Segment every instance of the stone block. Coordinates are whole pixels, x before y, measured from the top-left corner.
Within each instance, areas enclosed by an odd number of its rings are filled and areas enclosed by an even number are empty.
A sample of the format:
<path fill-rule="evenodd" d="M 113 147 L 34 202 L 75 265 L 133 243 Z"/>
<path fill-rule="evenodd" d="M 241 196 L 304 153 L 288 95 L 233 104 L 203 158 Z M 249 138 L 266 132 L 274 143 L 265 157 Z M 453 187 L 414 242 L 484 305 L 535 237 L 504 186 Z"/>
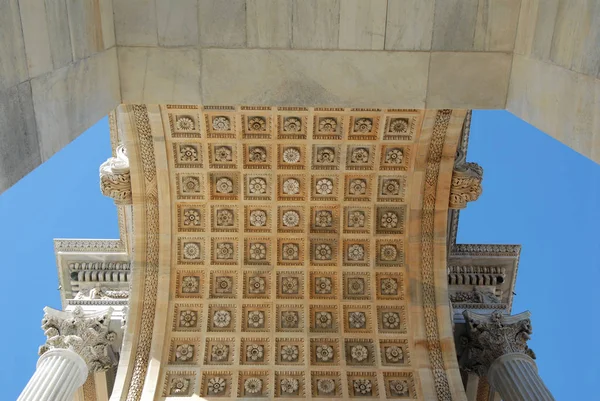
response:
<path fill-rule="evenodd" d="M 548 60 L 550 55 L 554 26 L 558 10 L 559 0 L 544 0 L 542 5 L 538 3 L 535 24 L 535 29 L 531 51 L 531 55 L 541 60 Z"/>
<path fill-rule="evenodd" d="M 514 47 L 520 8 L 521 0 L 479 0 L 474 37 L 473 49 L 481 51 L 512 51 Z"/>
<path fill-rule="evenodd" d="M 374 0 L 366 2 L 359 0 L 341 0 L 340 7 L 340 20 L 339 49 L 383 50 L 385 37 L 387 4 L 387 0 Z"/>
<path fill-rule="evenodd" d="M 527 55 L 531 54 L 531 49 L 535 30 L 537 14 L 537 8 L 540 0 L 521 0 L 521 8 L 519 17 L 517 33 L 514 51 L 517 54 Z"/>
<path fill-rule="evenodd" d="M 158 40 L 160 46 L 196 46 L 198 43 L 198 4 L 197 0 L 178 0 L 176 4 L 169 0 L 156 0 L 158 32 Z"/>
<path fill-rule="evenodd" d="M 469 108 L 496 109 L 505 107 L 512 56 L 508 53 L 440 52 L 431 53 L 431 59 L 427 97 L 427 108 Z"/>
<path fill-rule="evenodd" d="M 589 12 L 585 14 L 584 25 L 585 31 L 582 33 L 581 40 L 582 45 L 577 46 L 572 61 L 572 68 L 577 71 L 600 79 L 600 2 L 594 2 L 592 3 L 587 3 Z"/>
<path fill-rule="evenodd" d="M 112 0 L 99 0 L 100 13 L 101 17 L 102 31 L 102 36 L 104 45 L 104 49 L 108 49 L 115 46 L 115 39 L 114 20 Z"/>
<path fill-rule="evenodd" d="M 123 103 L 166 103 L 201 104 L 200 89 L 200 64 L 198 50 L 194 49 L 139 48 L 134 47 L 119 47 L 118 52 L 118 57 L 122 97 Z"/>
<path fill-rule="evenodd" d="M 9 0 L 0 2 L 0 41 L 0 90 L 6 89 L 15 85 L 28 79 L 28 72 L 24 41 L 21 22 L 17 0 Z"/>
<path fill-rule="evenodd" d="M 538 0 L 523 0 L 521 9 L 515 46 L 515 53 L 553 63 L 565 68 L 591 76 L 600 78 L 600 3 L 565 0 L 550 0 L 542 2 Z"/>
<path fill-rule="evenodd" d="M 29 76 L 34 77 L 53 70 L 53 66 L 49 34 L 46 19 L 46 10 L 44 2 L 37 0 L 19 0 L 19 7 L 26 53 Z"/>
<path fill-rule="evenodd" d="M 478 4 L 479 0 L 435 0 L 435 15 L 433 29 L 433 37 L 432 50 L 439 50 L 448 51 L 473 50 L 473 45 L 475 28 L 477 17 Z"/>
<path fill-rule="evenodd" d="M 54 69 L 58 69 L 67 65 L 73 61 L 71 41 L 71 36 L 69 28 L 69 21 L 67 11 L 66 0 L 45 0 L 46 12 L 46 19 L 49 35 L 50 47 Z"/>
<path fill-rule="evenodd" d="M 239 50 L 231 49 L 202 49 L 201 53 L 202 65 L 202 92 L 203 104 L 234 104 L 306 106 L 310 105 L 333 106 L 423 108 L 426 92 L 429 54 L 424 52 L 331 51 L 279 51 L 252 49 Z"/>
<path fill-rule="evenodd" d="M 598 104 L 598 93 L 600 93 L 600 81 L 594 78 L 549 63 L 515 54 L 513 62 L 511 77 L 506 109 L 580 153 L 588 157 L 593 157 L 595 161 L 600 161 L 594 147 L 594 142 L 597 138 L 600 116 Z"/>
<path fill-rule="evenodd" d="M 67 0 L 67 10 L 69 17 L 69 24 L 71 35 L 73 55 L 73 59 L 77 60 L 88 57 L 100 51 L 104 50 L 100 5 L 98 0 Z"/>
<path fill-rule="evenodd" d="M 393 0 L 389 0 L 388 5 L 385 35 L 385 50 L 430 50 L 431 46 L 434 16 L 434 10 L 435 0 L 411 0 L 405 1 Z"/>
<path fill-rule="evenodd" d="M 594 2 L 567 1 L 563 0 L 559 4 L 555 20 L 550 52 L 550 61 L 555 64 L 579 72 L 596 77 L 600 72 L 600 3 Z"/>
<path fill-rule="evenodd" d="M 30 82 L 24 82 L 0 92 L 0 149 L 0 193 L 7 189 L 31 171 L 41 164 L 40 152 L 38 142 L 38 135 L 33 106 Z"/>
<path fill-rule="evenodd" d="M 116 40 L 117 45 L 126 46 L 158 46 L 157 20 L 155 0 L 128 0 L 126 1 L 114 1 L 113 5 Z"/>
<path fill-rule="evenodd" d="M 247 0 L 247 31 L 248 47 L 255 48 L 290 48 L 292 37 L 292 2 L 285 0 Z"/>
<path fill-rule="evenodd" d="M 340 5 L 340 0 L 295 0 L 293 3 L 293 20 L 292 47 L 298 49 L 334 49 L 338 48 L 339 40 Z"/>
<path fill-rule="evenodd" d="M 46 160 L 69 143 L 120 103 L 119 79 L 116 56 L 116 49 L 113 48 L 74 63 L 48 74 L 32 79 L 31 84 L 37 125 L 39 130 L 39 141 L 40 153 L 42 161 Z"/>
<path fill-rule="evenodd" d="M 199 0 L 199 42 L 201 47 L 214 47 L 237 48 L 246 46 L 246 0 L 231 0 L 227 1 L 217 0 Z"/>
<path fill-rule="evenodd" d="M 436 0 L 435 7 L 435 16 L 433 32 L 433 50 L 454 51 L 511 51 L 514 46 L 520 7 L 520 0 Z"/>

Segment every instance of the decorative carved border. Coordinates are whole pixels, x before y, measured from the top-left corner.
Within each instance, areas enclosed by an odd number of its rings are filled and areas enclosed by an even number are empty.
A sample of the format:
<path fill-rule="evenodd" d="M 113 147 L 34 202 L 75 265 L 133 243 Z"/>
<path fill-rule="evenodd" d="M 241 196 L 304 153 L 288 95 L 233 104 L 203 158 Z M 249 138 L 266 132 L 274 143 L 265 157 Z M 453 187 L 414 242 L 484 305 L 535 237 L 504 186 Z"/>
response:
<path fill-rule="evenodd" d="M 125 246 L 121 240 L 110 240 L 88 239 L 55 239 L 54 242 L 55 253 L 60 252 L 125 252 Z"/>
<path fill-rule="evenodd" d="M 141 155 L 142 170 L 144 178 L 141 183 L 146 196 L 145 208 L 146 220 L 146 267 L 144 275 L 142 307 L 140 328 L 131 377 L 129 383 L 126 401 L 140 401 L 147 372 L 152 341 L 154 321 L 156 310 L 156 304 L 158 284 L 159 256 L 159 226 L 158 187 L 156 176 L 156 167 L 154 147 L 147 107 L 143 105 L 133 105 L 132 107 Z"/>
<path fill-rule="evenodd" d="M 465 255 L 472 256 L 486 256 L 490 255 L 499 256 L 520 256 L 521 245 L 505 245 L 483 244 L 455 244 L 452 248 L 451 256 L 461 256 Z"/>
<path fill-rule="evenodd" d="M 422 236 L 421 241 L 422 264 L 421 271 L 422 277 L 423 305 L 427 345 L 437 398 L 441 401 L 452 401 L 452 396 L 450 390 L 448 378 L 445 370 L 439 335 L 435 294 L 434 269 L 434 223 L 437 188 L 442 153 L 447 131 L 452 113 L 451 109 L 438 110 L 435 120 L 429 149 L 425 174 L 423 195 L 421 229 Z"/>

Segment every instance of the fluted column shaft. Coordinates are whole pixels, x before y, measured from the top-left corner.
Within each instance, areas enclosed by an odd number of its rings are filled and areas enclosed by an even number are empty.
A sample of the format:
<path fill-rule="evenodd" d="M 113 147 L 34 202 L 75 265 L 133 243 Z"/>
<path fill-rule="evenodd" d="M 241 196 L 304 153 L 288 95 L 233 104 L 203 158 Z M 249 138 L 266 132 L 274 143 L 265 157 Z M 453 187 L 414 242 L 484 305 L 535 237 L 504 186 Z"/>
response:
<path fill-rule="evenodd" d="M 36 371 L 19 397 L 17 401 L 71 401 L 76 390 L 83 385 L 87 378 L 88 374 L 88 368 L 83 358 L 73 351 L 68 349 L 60 349 L 56 348 L 48 351 L 41 355 L 36 366 Z"/>
<path fill-rule="evenodd" d="M 553 401 L 555 400 L 537 372 L 537 367 L 534 360 L 527 355 L 520 353 L 510 353 L 497 358 L 491 365 L 487 374 L 488 381 L 495 391 L 501 395 L 503 401 Z"/>

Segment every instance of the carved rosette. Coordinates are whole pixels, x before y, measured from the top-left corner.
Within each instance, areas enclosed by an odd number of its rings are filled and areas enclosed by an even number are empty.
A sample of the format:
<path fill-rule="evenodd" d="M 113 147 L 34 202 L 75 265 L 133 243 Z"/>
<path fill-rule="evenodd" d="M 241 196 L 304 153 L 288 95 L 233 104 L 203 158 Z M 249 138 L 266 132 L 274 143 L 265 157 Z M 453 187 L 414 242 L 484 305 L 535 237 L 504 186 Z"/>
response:
<path fill-rule="evenodd" d="M 132 200 L 131 182 L 129 162 L 125 147 L 121 145 L 116 148 L 116 157 L 112 157 L 102 164 L 99 169 L 100 175 L 100 188 L 103 195 L 113 198 L 117 205 L 131 204 Z"/>
<path fill-rule="evenodd" d="M 454 209 L 462 209 L 466 207 L 467 203 L 478 199 L 482 192 L 483 168 L 476 163 L 471 162 L 467 162 L 463 153 L 459 151 L 454 167 L 451 184 L 449 208 Z"/>
<path fill-rule="evenodd" d="M 467 336 L 465 350 L 462 354 L 460 360 L 461 366 L 464 370 L 474 372 L 480 376 L 486 376 L 489 368 L 496 359 L 506 354 L 513 353 L 522 353 L 534 358 L 533 351 L 527 346 L 532 330 L 530 319 L 530 312 L 527 311 L 513 316 L 504 315 L 498 310 L 489 315 L 478 314 L 465 309 L 464 314 L 467 326 Z"/>
<path fill-rule="evenodd" d="M 58 348 L 69 349 L 75 352 L 84 359 L 90 372 L 97 372 L 107 370 L 118 363 L 116 357 L 113 353 L 111 346 L 116 337 L 115 333 L 109 330 L 108 326 L 112 312 L 112 307 L 107 310 L 86 315 L 81 307 L 76 307 L 72 312 L 60 311 L 47 307 L 43 309 L 45 313 L 41 326 L 47 338 L 46 343 L 39 348 L 39 356 L 50 350 Z"/>

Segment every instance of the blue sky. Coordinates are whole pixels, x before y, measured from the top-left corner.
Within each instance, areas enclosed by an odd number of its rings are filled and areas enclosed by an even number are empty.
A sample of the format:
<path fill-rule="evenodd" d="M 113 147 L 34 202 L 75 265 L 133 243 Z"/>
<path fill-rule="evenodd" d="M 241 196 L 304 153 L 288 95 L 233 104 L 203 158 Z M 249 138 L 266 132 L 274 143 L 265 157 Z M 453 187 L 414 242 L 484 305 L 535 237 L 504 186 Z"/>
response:
<path fill-rule="evenodd" d="M 537 354 L 540 373 L 557 400 L 582 401 L 596 399 L 600 373 L 595 362 L 600 358 L 600 344 L 594 340 L 600 330 L 595 294 L 600 277 L 600 207 L 600 166 L 592 162 L 505 111 L 474 111 L 468 159 L 484 166 L 484 192 L 478 201 L 470 204 L 461 214 L 458 242 L 523 244 L 513 312 L 532 311 L 533 336 L 530 345 Z M 116 209 L 111 200 L 101 196 L 98 185 L 98 167 L 111 154 L 107 120 L 103 119 L 59 153 L 0 196 L 0 253 L 3 257 L 3 290 L 0 294 L 6 326 L 2 335 L 5 361 L 0 368 L 0 385 L 7 400 L 16 399 L 35 369 L 38 347 L 45 341 L 39 324 L 44 306 L 60 308 L 57 273 L 52 238 L 118 238 Z"/>

